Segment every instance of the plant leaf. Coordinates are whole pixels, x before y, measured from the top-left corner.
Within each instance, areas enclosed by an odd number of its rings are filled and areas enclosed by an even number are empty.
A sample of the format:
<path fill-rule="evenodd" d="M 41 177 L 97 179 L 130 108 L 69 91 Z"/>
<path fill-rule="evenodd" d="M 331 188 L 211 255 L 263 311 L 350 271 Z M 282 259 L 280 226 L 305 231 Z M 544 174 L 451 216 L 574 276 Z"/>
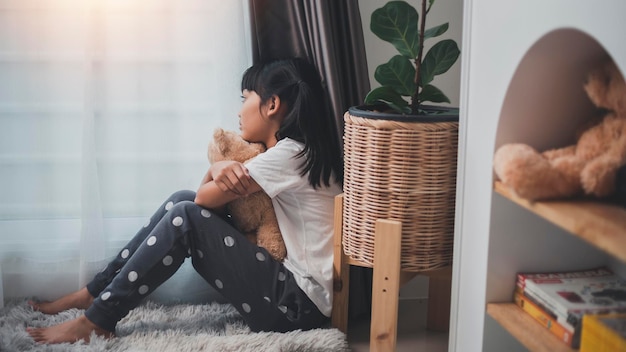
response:
<path fill-rule="evenodd" d="M 434 45 L 426 54 L 422 63 L 420 77 L 420 86 L 424 87 L 433 80 L 434 76 L 444 73 L 457 61 L 460 52 L 455 41 L 450 39 L 443 40 Z"/>
<path fill-rule="evenodd" d="M 396 55 L 390 59 L 387 63 L 379 65 L 376 69 L 374 76 L 377 82 L 384 86 L 390 86 L 397 92 L 402 95 L 410 96 L 413 95 L 416 89 L 416 85 L 414 81 L 415 73 L 415 69 L 410 59 L 400 55 Z"/>
<path fill-rule="evenodd" d="M 428 84 L 428 85 L 424 86 L 422 90 L 418 96 L 420 102 L 428 101 L 436 103 L 450 103 L 449 98 L 438 88 L 432 85 Z"/>
<path fill-rule="evenodd" d="M 391 43 L 398 51 L 401 55 L 415 60 L 419 51 L 418 21 L 419 17 L 417 11 L 410 5 L 403 1 L 390 1 L 381 8 L 374 11 L 371 16 L 370 30 L 381 39 Z"/>
<path fill-rule="evenodd" d="M 368 93 L 365 99 L 365 104 L 373 104 L 380 103 L 384 104 L 388 106 L 394 110 L 400 113 L 410 113 L 409 103 L 403 99 L 401 95 L 392 88 L 387 86 L 383 86 L 374 89 Z"/>
<path fill-rule="evenodd" d="M 448 22 L 443 24 L 435 27 L 433 27 L 424 31 L 424 40 L 442 35 L 444 33 L 448 30 L 449 26 Z"/>

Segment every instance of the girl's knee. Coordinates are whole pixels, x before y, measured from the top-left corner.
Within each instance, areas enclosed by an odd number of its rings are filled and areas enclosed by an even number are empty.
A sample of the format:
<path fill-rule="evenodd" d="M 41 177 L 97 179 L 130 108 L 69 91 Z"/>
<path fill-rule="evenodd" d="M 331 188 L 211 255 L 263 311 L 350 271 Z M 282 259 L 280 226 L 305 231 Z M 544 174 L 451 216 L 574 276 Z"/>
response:
<path fill-rule="evenodd" d="M 184 199 L 177 202 L 170 208 L 169 212 L 173 214 L 180 214 L 178 215 L 189 213 L 190 210 L 201 209 L 201 207 L 196 204 L 193 200 Z"/>
<path fill-rule="evenodd" d="M 199 214 L 203 218 L 207 219 L 216 217 L 214 216 L 221 217 L 216 213 L 210 209 L 205 208 L 195 203 L 194 200 L 195 196 L 190 200 L 182 200 L 178 202 L 174 202 L 173 206 L 169 209 L 171 213 L 186 214 Z"/>
<path fill-rule="evenodd" d="M 193 201 L 195 198 L 196 194 L 194 191 L 188 190 L 180 190 L 170 195 L 169 200 L 175 203 L 177 203 L 185 201 Z"/>

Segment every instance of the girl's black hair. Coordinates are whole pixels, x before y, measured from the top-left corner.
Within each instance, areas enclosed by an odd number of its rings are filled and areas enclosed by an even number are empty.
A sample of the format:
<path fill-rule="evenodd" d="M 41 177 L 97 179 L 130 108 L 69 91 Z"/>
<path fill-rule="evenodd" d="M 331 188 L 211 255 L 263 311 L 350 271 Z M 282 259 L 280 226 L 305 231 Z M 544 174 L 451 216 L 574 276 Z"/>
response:
<path fill-rule="evenodd" d="M 343 163 L 342 154 L 336 122 L 328 111 L 326 101 L 326 95 L 318 72 L 313 65 L 304 59 L 298 58 L 293 58 L 255 64 L 244 73 L 242 80 L 241 89 L 255 92 L 260 96 L 262 105 L 274 96 L 278 96 L 283 104 L 287 105 L 287 113 L 276 135 L 277 141 L 288 137 L 304 144 L 304 149 L 298 156 L 305 156 L 305 160 L 301 165 L 301 176 L 309 172 L 308 180 L 310 185 L 315 188 L 322 184 L 329 185 L 332 175 L 337 182 L 343 183 Z"/>

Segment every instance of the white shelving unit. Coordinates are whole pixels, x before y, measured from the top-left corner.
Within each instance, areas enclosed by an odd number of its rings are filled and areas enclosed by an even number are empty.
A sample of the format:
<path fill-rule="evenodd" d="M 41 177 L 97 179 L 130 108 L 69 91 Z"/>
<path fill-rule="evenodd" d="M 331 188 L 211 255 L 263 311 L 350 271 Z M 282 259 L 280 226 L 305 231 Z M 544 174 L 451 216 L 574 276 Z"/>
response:
<path fill-rule="evenodd" d="M 541 150 L 573 143 L 576 128 L 592 116 L 593 108 L 582 89 L 587 71 L 603 59 L 612 58 L 624 73 L 626 69 L 625 21 L 626 1 L 608 0 L 594 3 L 580 0 L 527 1 L 465 0 L 464 5 L 459 172 L 457 192 L 457 211 L 449 351 L 570 351 L 566 346 L 555 339 L 511 304 L 516 271 L 535 271 L 575 270 L 605 264 L 626 277 L 626 209 L 594 203 L 551 202 L 529 203 L 512 196 L 494 182 L 492 159 L 496 149 L 506 142 L 523 142 Z"/>

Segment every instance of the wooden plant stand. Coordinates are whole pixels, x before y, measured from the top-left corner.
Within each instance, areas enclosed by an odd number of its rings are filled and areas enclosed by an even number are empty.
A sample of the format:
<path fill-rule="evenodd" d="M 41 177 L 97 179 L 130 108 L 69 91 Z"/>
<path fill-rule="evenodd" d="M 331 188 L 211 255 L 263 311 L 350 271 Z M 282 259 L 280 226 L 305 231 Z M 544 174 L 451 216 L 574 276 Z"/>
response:
<path fill-rule="evenodd" d="M 409 272 L 401 270 L 401 244 L 402 224 L 398 221 L 381 219 L 376 222 L 375 233 L 372 298 L 372 306 L 370 332 L 370 351 L 394 351 L 396 347 L 397 335 L 398 301 L 400 287 L 418 274 L 429 276 L 429 297 L 427 319 L 427 329 L 437 331 L 448 331 L 449 327 L 451 287 L 451 267 L 425 272 Z M 350 258 L 345 255 L 342 244 L 343 206 L 343 194 L 335 197 L 334 224 L 334 283 L 332 321 L 332 325 L 347 334 L 348 317 L 349 283 L 349 265 L 373 267 L 369 264 Z"/>

